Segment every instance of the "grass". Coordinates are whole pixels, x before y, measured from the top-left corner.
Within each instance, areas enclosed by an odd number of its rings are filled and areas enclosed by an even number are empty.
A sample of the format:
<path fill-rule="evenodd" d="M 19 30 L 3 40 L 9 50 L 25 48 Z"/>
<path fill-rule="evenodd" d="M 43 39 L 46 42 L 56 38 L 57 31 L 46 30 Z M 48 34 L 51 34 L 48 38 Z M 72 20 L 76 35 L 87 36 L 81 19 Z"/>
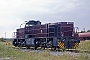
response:
<path fill-rule="evenodd" d="M 90 41 L 88 40 L 84 41 L 81 41 L 81 42 L 78 48 L 76 49 L 82 50 L 86 50 L 90 51 Z"/>
<path fill-rule="evenodd" d="M 6 45 L 6 42 L 0 42 L 0 58 L 4 57 L 2 58 L 9 57 L 10 59 L 11 60 L 90 60 L 90 57 L 85 53 L 81 53 L 80 56 L 72 56 L 68 54 L 65 54 L 61 56 L 58 56 L 50 55 L 50 51 L 48 50 L 44 50 L 40 53 L 34 52 L 23 52 L 18 49 L 14 49 L 10 46 L 12 45 Z"/>

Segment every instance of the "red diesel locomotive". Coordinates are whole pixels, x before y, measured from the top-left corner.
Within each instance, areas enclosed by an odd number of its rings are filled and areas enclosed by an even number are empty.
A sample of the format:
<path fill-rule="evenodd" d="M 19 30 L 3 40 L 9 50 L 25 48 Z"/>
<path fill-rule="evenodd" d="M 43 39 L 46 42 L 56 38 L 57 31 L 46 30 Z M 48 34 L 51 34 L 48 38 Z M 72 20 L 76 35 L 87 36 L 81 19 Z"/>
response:
<path fill-rule="evenodd" d="M 59 48 L 63 48 L 61 49 L 66 48 L 71 49 L 75 48 L 79 46 L 80 40 L 79 41 L 78 36 L 75 32 L 74 27 L 74 23 L 72 22 L 62 22 L 50 23 L 42 24 L 40 23 L 42 22 L 38 21 L 31 20 L 26 23 L 24 28 L 21 28 L 17 29 L 16 34 L 16 38 L 14 38 L 13 43 L 14 46 L 20 46 L 18 47 L 22 46 L 23 48 L 23 46 L 28 48 L 33 47 L 36 49 L 39 47 L 44 48 L 55 48 L 53 49 Z"/>

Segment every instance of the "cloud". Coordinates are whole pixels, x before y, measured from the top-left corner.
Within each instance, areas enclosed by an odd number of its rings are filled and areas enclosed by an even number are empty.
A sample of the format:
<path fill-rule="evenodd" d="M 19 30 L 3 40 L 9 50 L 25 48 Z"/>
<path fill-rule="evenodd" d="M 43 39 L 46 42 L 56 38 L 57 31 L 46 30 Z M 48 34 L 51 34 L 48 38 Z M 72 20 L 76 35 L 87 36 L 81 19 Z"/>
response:
<path fill-rule="evenodd" d="M 89 29 L 89 25 L 88 27 L 90 20 L 89 22 L 90 18 L 89 16 L 90 16 L 89 12 L 90 10 L 89 5 L 90 7 L 89 0 L 0 0 L 0 28 L 1 28 L 0 32 L 3 32 L 1 33 L 0 34 L 1 38 L 6 30 L 7 34 L 7 37 L 11 37 L 13 30 L 14 32 L 16 28 L 19 28 L 20 24 L 24 22 L 26 20 L 28 20 L 33 19 L 42 21 L 42 23 L 51 22 L 66 21 L 72 21 L 76 24 L 75 25 L 80 27 L 81 30 L 83 27 L 83 26 L 87 28 L 88 29 Z M 87 25 L 83 25 L 84 21 L 86 24 Z"/>

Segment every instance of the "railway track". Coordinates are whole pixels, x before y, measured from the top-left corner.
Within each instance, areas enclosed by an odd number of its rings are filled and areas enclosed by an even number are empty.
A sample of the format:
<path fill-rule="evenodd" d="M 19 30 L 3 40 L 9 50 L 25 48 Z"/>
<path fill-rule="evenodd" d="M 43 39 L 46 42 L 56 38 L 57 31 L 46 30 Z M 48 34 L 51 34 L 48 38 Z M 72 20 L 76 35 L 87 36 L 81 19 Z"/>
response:
<path fill-rule="evenodd" d="M 84 50 L 71 49 L 63 49 L 65 50 L 59 49 L 53 50 L 49 48 L 45 49 L 41 49 L 40 47 L 35 51 L 39 50 L 37 51 L 48 50 L 54 52 L 62 52 L 66 51 L 67 52 L 80 53 L 86 53 L 90 54 L 90 51 Z M 32 47 L 29 49 L 28 49 L 24 47 L 20 49 L 19 47 L 12 47 L 15 49 L 19 49 L 25 51 L 23 50 L 28 51 L 34 51 L 36 50 Z"/>
<path fill-rule="evenodd" d="M 90 54 L 90 51 L 84 50 L 66 50 L 70 52 L 81 53 L 86 53 Z"/>
<path fill-rule="evenodd" d="M 60 57 L 59 56 L 67 55 L 74 56 L 82 56 L 80 55 L 84 53 L 88 55 L 86 56 L 89 56 L 90 58 L 90 51 L 82 51 L 74 49 L 67 49 L 63 51 L 64 50 L 57 50 L 59 49 L 55 50 L 47 49 L 43 50 L 39 48 L 36 50 L 33 48 L 28 49 L 24 48 L 20 49 L 20 48 L 13 47 L 14 49 L 18 49 L 23 52 L 31 52 L 40 54 L 44 53 L 42 54 L 46 54 L 48 51 L 48 54 L 56 56 Z M 45 53 L 45 52 L 46 52 L 46 53 Z"/>

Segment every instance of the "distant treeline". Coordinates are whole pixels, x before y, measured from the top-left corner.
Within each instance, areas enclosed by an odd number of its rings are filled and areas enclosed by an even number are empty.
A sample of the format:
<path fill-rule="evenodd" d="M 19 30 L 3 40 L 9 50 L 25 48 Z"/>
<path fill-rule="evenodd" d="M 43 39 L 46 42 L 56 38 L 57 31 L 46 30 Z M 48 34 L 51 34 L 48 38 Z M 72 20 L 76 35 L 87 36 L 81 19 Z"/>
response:
<path fill-rule="evenodd" d="M 0 41 L 4 42 L 5 41 L 12 40 L 12 38 L 0 38 Z"/>
<path fill-rule="evenodd" d="M 90 32 L 90 30 L 86 30 L 88 31 L 82 31 L 78 33 Z"/>

